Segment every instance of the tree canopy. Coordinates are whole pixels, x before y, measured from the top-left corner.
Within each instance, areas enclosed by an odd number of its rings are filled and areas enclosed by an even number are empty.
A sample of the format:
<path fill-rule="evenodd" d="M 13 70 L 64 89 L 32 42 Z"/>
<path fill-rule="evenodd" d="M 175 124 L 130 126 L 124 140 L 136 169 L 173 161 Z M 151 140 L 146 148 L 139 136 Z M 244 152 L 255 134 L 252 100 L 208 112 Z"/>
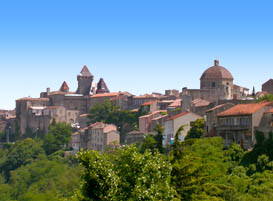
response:
<path fill-rule="evenodd" d="M 71 139 L 72 131 L 71 127 L 69 124 L 63 123 L 57 123 L 53 121 L 53 123 L 49 126 L 49 130 L 46 136 L 45 137 L 43 147 L 45 150 L 47 154 L 51 154 L 65 147 L 70 140 Z"/>
<path fill-rule="evenodd" d="M 203 118 L 202 119 L 198 119 L 194 121 L 191 125 L 191 127 L 187 134 L 187 137 L 186 135 L 185 139 L 198 138 L 204 137 L 205 130 L 204 132 L 205 124 L 205 122 Z"/>

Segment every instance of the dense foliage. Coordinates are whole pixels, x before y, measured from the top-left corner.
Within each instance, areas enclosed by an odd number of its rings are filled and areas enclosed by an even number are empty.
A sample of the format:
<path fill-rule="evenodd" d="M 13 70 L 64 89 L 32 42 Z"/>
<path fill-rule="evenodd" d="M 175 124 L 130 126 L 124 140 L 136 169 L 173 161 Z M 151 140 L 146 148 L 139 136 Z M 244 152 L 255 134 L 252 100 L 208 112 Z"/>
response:
<path fill-rule="evenodd" d="M 49 135 L 54 135 L 54 140 L 34 138 L 34 139 L 27 138 L 16 143 L 3 146 L 0 150 L 0 201 L 49 201 L 54 200 L 65 201 L 126 200 L 147 200 L 156 201 L 160 200 L 215 201 L 273 201 L 273 133 L 266 139 L 263 133 L 257 131 L 256 136 L 257 142 L 252 151 L 244 151 L 238 144 L 233 144 L 228 147 L 224 148 L 222 138 L 218 137 L 208 138 L 189 138 L 183 142 L 179 141 L 179 137 L 184 128 L 182 125 L 178 130 L 173 144 L 164 151 L 162 144 L 162 127 L 156 126 L 156 134 L 147 136 L 142 144 L 137 147 L 133 145 L 103 153 L 95 151 L 78 152 L 76 159 L 72 156 L 64 157 L 65 145 L 70 137 L 71 131 L 66 125 L 53 122 L 49 130 Z M 201 128 L 197 122 L 196 128 Z M 51 146 L 55 149 L 47 149 Z"/>
<path fill-rule="evenodd" d="M 273 101 L 273 94 L 265 94 L 265 95 L 259 98 L 258 98 L 257 102 L 268 101 Z"/>
<path fill-rule="evenodd" d="M 97 103 L 92 106 L 89 110 L 88 117 L 90 121 L 89 123 L 102 122 L 116 125 L 121 135 L 120 138 L 121 142 L 124 142 L 125 136 L 125 134 L 133 130 L 137 130 L 138 128 L 138 117 L 143 115 L 147 113 L 141 109 L 143 108 L 139 108 L 138 112 L 134 112 L 127 110 L 122 110 L 118 107 L 110 102 L 109 100 L 105 100 L 105 102 L 101 103 Z"/>
<path fill-rule="evenodd" d="M 203 118 L 202 119 L 198 119 L 193 122 L 189 131 L 188 132 L 186 137 L 185 138 L 185 139 L 198 138 L 204 137 L 204 134 L 205 122 Z"/>
<path fill-rule="evenodd" d="M 71 134 L 71 129 L 68 125 L 54 122 L 50 127 L 49 136 L 53 134 L 54 138 L 49 144 L 46 137 L 43 141 L 34 136 L 34 139 L 28 138 L 20 140 L 13 144 L 7 144 L 0 148 L 0 201 L 48 201 L 57 200 L 63 198 L 70 198 L 79 187 L 80 177 L 82 171 L 78 164 L 73 156 L 71 156 L 64 158 L 64 146 L 70 138 Z M 48 149 L 48 147 L 54 147 L 54 149 Z"/>
<path fill-rule="evenodd" d="M 165 159 L 165 157 L 157 152 L 152 153 L 148 150 L 143 154 L 139 153 L 136 147 L 132 146 L 129 146 L 120 150 L 113 156 L 105 155 L 92 151 L 83 152 L 78 155 L 79 162 L 85 167 L 85 172 L 83 178 L 84 180 L 81 191 L 80 200 L 103 200 L 107 201 L 114 200 L 118 201 L 121 200 L 137 200 L 141 201 L 150 200 L 174 200 L 175 190 L 170 184 L 171 180 L 171 165 Z"/>
<path fill-rule="evenodd" d="M 55 123 L 54 120 L 50 126 L 49 125 L 49 130 L 46 136 L 45 137 L 43 147 L 45 150 L 47 154 L 51 154 L 63 148 L 70 141 L 72 133 L 72 130 L 69 124 L 63 123 Z"/>

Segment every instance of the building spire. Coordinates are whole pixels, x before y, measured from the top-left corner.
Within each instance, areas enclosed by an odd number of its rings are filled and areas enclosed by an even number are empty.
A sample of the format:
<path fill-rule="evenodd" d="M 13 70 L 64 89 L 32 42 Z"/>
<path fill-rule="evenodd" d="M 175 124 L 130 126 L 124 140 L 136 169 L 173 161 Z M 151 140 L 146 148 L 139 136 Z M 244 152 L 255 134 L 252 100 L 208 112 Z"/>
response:
<path fill-rule="evenodd" d="M 80 76 L 89 77 L 93 76 L 92 75 L 89 70 L 87 66 L 85 65 L 84 65 L 80 73 Z"/>
<path fill-rule="evenodd" d="M 109 93 L 110 92 L 103 78 L 100 78 L 99 83 L 98 81 L 97 89 L 96 93 L 98 94 L 105 93 Z"/>
<path fill-rule="evenodd" d="M 64 92 L 68 92 L 69 90 L 69 88 L 65 80 L 61 86 L 60 91 Z"/>

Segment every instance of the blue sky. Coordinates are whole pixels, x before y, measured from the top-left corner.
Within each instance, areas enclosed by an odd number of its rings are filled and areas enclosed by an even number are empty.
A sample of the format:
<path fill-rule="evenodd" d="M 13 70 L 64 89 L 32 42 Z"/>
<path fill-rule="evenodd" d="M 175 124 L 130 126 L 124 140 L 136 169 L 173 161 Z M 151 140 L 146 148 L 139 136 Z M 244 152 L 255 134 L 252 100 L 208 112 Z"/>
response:
<path fill-rule="evenodd" d="M 77 86 L 76 77 L 83 65 L 87 64 L 96 81 L 103 77 L 111 91 L 128 91 L 135 94 L 149 93 L 154 91 L 162 92 L 166 89 L 182 89 L 185 85 L 189 88 L 198 88 L 200 76 L 204 70 L 213 64 L 213 60 L 218 57 L 221 65 L 229 69 L 235 79 L 235 83 L 252 89 L 253 85 L 259 91 L 262 83 L 273 77 L 272 73 L 273 61 L 273 11 L 273 4 L 269 1 L 235 1 L 231 0 L 215 1 L 211 0 L 173 1 L 141 1 L 108 1 L 104 0 L 98 1 L 60 1 L 19 1 L 0 1 L 0 90 L 1 94 L 0 103 L 0 108 L 13 109 L 17 98 L 29 96 L 38 97 L 40 92 L 49 87 L 53 90 L 58 90 L 65 79 L 71 90 L 76 90 Z"/>

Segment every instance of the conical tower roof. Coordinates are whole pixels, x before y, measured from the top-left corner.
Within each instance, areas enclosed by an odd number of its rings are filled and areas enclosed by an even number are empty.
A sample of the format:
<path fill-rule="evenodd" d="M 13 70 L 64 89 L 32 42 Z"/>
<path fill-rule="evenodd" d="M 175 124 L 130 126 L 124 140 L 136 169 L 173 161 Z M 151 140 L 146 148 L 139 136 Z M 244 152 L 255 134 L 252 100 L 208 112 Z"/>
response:
<path fill-rule="evenodd" d="M 80 73 L 80 76 L 90 77 L 93 76 L 90 72 L 87 66 L 85 65 L 84 65 Z"/>
<path fill-rule="evenodd" d="M 64 92 L 68 92 L 69 90 L 69 88 L 65 80 L 61 86 L 60 91 Z"/>
<path fill-rule="evenodd" d="M 105 83 L 103 78 L 100 78 L 100 79 L 97 85 L 97 89 L 96 93 L 98 94 L 105 93 L 109 93 L 110 92 L 106 84 L 107 83 Z"/>

